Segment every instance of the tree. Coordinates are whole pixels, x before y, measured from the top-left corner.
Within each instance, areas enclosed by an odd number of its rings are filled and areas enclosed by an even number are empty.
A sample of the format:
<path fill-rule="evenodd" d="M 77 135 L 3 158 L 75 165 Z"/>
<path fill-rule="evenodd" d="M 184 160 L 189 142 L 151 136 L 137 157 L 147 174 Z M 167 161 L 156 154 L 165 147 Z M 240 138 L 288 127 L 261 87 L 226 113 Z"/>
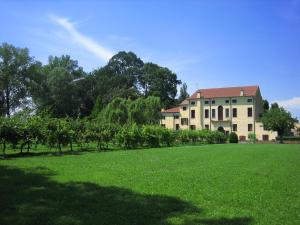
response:
<path fill-rule="evenodd" d="M 293 116 L 282 107 L 278 107 L 277 108 L 278 104 L 274 106 L 275 102 L 269 111 L 264 114 L 262 118 L 262 122 L 265 129 L 270 130 L 277 131 L 280 138 L 280 143 L 283 143 L 282 138 L 286 130 L 289 130 L 295 127 L 294 126 L 295 122 L 297 122 L 297 119 L 292 117 Z"/>
<path fill-rule="evenodd" d="M 154 96 L 159 97 L 161 101 L 163 106 L 167 108 L 175 105 L 175 99 L 177 92 L 177 85 L 181 84 L 181 81 L 177 79 L 177 75 L 171 71 L 167 68 L 158 66 L 157 64 L 151 63 L 146 63 L 143 70 L 144 72 L 142 76 L 139 81 L 143 90 L 145 96 Z"/>
<path fill-rule="evenodd" d="M 229 143 L 238 143 L 238 137 L 236 133 L 235 132 L 231 132 L 229 136 Z"/>
<path fill-rule="evenodd" d="M 185 99 L 189 97 L 189 95 L 187 91 L 187 84 L 185 83 L 184 82 L 180 88 L 180 92 L 178 100 L 179 104 L 180 103 L 185 100 Z"/>
<path fill-rule="evenodd" d="M 267 112 L 269 109 L 269 104 L 268 100 L 264 99 L 262 105 L 263 103 L 263 113 Z"/>
<path fill-rule="evenodd" d="M 86 75 L 81 67 L 78 66 L 78 62 L 71 59 L 71 57 L 67 55 L 64 55 L 60 57 L 54 57 L 50 56 L 47 64 L 42 68 L 41 75 L 39 79 L 35 84 L 35 88 L 32 88 L 32 93 L 33 99 L 38 108 L 39 111 L 47 109 L 51 112 L 53 116 L 58 117 L 62 117 L 66 116 L 77 117 L 80 113 L 80 108 L 82 104 L 83 100 L 81 93 L 81 87 L 80 82 L 85 79 Z"/>
<path fill-rule="evenodd" d="M 29 92 L 29 88 L 28 88 L 30 84 L 35 63 L 32 57 L 29 56 L 29 50 L 26 48 L 17 48 L 12 45 L 4 43 L 0 47 L 0 103 L 3 103 L 0 107 L 1 112 L 5 111 L 6 116 L 10 116 L 12 111 L 24 104 L 28 101 Z"/>
<path fill-rule="evenodd" d="M 271 104 L 271 109 L 275 108 L 279 108 L 278 102 L 277 104 L 276 102 Z"/>

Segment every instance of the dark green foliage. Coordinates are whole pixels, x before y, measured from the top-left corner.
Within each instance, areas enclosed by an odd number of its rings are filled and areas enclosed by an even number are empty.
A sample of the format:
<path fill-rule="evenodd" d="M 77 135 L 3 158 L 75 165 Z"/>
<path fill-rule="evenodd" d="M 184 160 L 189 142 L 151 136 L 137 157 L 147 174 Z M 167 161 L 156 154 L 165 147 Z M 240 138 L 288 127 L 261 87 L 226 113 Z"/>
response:
<path fill-rule="evenodd" d="M 279 108 L 279 106 L 277 102 L 275 102 L 271 104 L 271 109 Z"/>
<path fill-rule="evenodd" d="M 145 96 L 155 96 L 160 98 L 163 105 L 163 107 L 168 108 L 174 106 L 176 102 L 175 99 L 177 92 L 177 85 L 181 84 L 181 80 L 177 80 L 177 75 L 171 71 L 167 68 L 161 67 L 155 64 L 151 63 L 146 63 L 144 66 L 143 71 L 144 73 L 140 80 L 141 86 L 143 87 Z"/>
<path fill-rule="evenodd" d="M 63 117 L 67 116 L 76 117 L 81 115 L 81 106 L 84 105 L 83 102 L 85 100 L 81 94 L 81 88 L 85 88 L 82 83 L 86 76 L 82 68 L 78 66 L 78 62 L 76 60 L 72 60 L 70 56 L 66 55 L 65 57 L 64 55 L 60 57 L 54 57 L 50 56 L 49 59 L 48 64 L 43 67 L 40 72 L 40 77 L 35 86 L 32 90 L 32 96 L 35 103 L 39 111 L 43 110 L 48 109 L 52 116 L 57 117 Z"/>
<path fill-rule="evenodd" d="M 294 126 L 296 121 L 297 123 L 297 119 L 292 117 L 292 115 L 283 108 L 282 107 L 278 107 L 278 103 L 274 103 L 269 111 L 264 114 L 262 118 L 262 122 L 263 124 L 265 129 L 270 130 L 277 131 L 280 138 L 281 139 L 285 132 L 290 131 Z M 282 141 L 283 140 L 279 141 L 282 142 Z"/>
<path fill-rule="evenodd" d="M 187 84 L 185 83 L 184 82 L 180 88 L 180 91 L 178 101 L 178 103 L 180 103 L 189 97 L 189 95 L 187 91 Z"/>
<path fill-rule="evenodd" d="M 283 136 L 282 139 L 282 141 L 300 141 L 300 136 Z M 280 137 L 277 137 L 276 140 L 280 140 Z"/>
<path fill-rule="evenodd" d="M 267 112 L 268 111 L 270 106 L 269 107 L 269 103 L 268 100 L 264 99 L 263 102 L 263 112 Z"/>
<path fill-rule="evenodd" d="M 235 132 L 231 132 L 229 136 L 229 143 L 238 143 L 238 137 L 236 133 Z"/>

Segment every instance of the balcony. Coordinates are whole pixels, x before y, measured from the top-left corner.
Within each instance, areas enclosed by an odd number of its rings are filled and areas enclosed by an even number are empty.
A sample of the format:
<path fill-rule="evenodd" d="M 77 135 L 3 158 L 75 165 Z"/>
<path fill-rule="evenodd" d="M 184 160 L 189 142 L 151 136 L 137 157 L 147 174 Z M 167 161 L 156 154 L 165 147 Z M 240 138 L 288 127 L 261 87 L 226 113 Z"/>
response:
<path fill-rule="evenodd" d="M 224 118 L 221 120 L 220 118 L 220 120 L 217 118 L 212 118 L 211 121 L 214 122 L 230 122 L 230 118 L 228 117 L 229 118 Z"/>

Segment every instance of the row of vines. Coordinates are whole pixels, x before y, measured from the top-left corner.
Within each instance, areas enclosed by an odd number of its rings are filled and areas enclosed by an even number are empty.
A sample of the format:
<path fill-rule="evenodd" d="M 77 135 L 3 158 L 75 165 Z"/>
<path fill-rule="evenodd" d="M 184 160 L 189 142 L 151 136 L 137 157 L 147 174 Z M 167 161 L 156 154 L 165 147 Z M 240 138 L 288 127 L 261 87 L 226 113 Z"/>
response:
<path fill-rule="evenodd" d="M 106 150 L 112 145 L 119 146 L 128 149 L 144 147 L 152 147 L 171 146 L 176 144 L 199 143 L 222 143 L 226 142 L 226 138 L 224 134 L 216 131 L 200 130 L 190 130 L 172 131 L 164 128 L 158 125 L 143 125 L 139 126 L 135 123 L 122 125 L 104 123 L 99 120 L 73 119 L 69 118 L 60 119 L 42 116 L 17 116 L 9 118 L 0 117 L 0 143 L 4 155 L 8 145 L 15 149 L 19 149 L 21 153 L 35 149 L 40 145 L 55 149 L 61 153 L 63 148 L 68 147 L 71 152 L 75 146 L 81 150 L 87 150 L 93 145 L 96 150 Z"/>

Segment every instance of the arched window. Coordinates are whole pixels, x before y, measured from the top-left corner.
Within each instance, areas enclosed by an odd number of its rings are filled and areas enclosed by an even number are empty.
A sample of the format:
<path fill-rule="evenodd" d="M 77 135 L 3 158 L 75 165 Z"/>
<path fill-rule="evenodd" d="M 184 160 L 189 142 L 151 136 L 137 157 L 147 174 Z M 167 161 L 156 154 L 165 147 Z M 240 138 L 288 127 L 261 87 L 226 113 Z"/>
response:
<path fill-rule="evenodd" d="M 220 106 L 218 108 L 218 120 L 221 121 L 223 120 L 223 108 L 224 107 Z"/>

